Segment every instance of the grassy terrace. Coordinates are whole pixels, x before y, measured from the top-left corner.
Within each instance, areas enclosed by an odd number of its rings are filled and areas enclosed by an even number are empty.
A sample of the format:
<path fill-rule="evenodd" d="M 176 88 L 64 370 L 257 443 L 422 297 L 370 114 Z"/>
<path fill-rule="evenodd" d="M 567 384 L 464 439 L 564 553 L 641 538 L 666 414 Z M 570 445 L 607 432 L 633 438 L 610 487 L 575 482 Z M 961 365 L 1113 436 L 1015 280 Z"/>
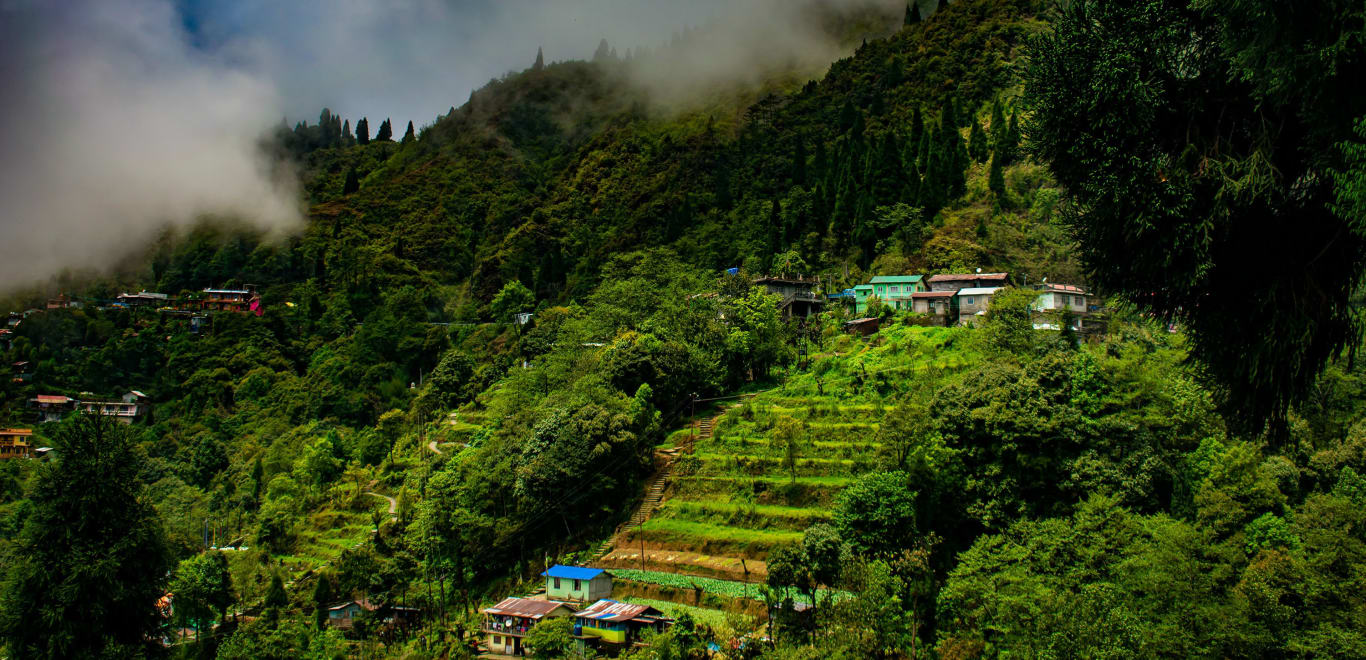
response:
<path fill-rule="evenodd" d="M 861 475 L 884 467 L 888 459 L 876 437 L 884 415 L 895 408 L 906 376 L 917 371 L 953 368 L 971 360 L 964 330 L 893 325 L 866 339 L 839 334 L 826 337 L 822 353 L 814 356 L 809 370 L 789 375 L 782 384 L 726 410 L 716 425 L 713 437 L 699 440 L 689 463 L 676 473 L 664 504 L 639 532 L 651 547 L 733 557 L 764 558 L 777 546 L 800 540 L 802 531 L 812 524 L 829 521 L 837 494 Z M 796 480 L 784 465 L 785 447 L 773 440 L 773 429 L 787 418 L 799 421 L 803 429 L 796 451 Z"/>

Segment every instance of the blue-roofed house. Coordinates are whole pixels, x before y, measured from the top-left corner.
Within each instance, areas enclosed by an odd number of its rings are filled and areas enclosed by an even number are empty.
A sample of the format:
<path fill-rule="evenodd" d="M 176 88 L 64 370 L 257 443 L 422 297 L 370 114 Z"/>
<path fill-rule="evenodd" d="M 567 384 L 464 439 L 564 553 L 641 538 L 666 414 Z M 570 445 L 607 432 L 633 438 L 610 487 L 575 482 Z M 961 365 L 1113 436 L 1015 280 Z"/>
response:
<path fill-rule="evenodd" d="M 551 599 L 585 602 L 608 598 L 612 593 L 612 576 L 606 571 L 601 569 L 573 566 L 555 565 L 542 574 L 546 579 L 546 596 Z"/>

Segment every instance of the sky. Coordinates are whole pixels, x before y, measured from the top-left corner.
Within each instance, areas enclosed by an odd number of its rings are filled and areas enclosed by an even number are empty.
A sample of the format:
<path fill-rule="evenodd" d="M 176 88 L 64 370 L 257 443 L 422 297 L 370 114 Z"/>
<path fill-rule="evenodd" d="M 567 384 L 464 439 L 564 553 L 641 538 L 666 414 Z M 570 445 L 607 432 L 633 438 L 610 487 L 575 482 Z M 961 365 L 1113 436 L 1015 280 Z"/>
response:
<path fill-rule="evenodd" d="M 627 47 L 659 47 L 684 28 L 706 26 L 717 36 L 703 51 L 659 70 L 666 83 L 685 79 L 684 67 L 707 77 L 741 70 L 760 60 L 826 53 L 802 26 L 791 24 L 788 0 L 111 0 L 0 0 L 0 288 L 47 278 L 66 268 L 101 268 L 147 240 L 152 231 L 212 213 L 240 218 L 264 227 L 288 230 L 303 221 L 294 178 L 263 161 L 256 142 L 271 125 L 316 120 L 323 106 L 352 121 L 367 115 L 373 126 L 391 117 L 397 134 L 409 119 L 419 128 L 467 100 L 471 91 L 506 73 L 530 67 L 540 46 L 548 62 L 589 58 L 604 37 L 623 55 Z"/>

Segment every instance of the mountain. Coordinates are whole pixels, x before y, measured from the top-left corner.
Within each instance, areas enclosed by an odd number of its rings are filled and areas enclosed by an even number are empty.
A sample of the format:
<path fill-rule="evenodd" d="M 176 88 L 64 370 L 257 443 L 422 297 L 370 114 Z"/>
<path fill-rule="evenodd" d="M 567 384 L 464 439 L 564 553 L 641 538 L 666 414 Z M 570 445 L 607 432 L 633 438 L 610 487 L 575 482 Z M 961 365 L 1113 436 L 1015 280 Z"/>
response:
<path fill-rule="evenodd" d="M 661 90 L 658 70 L 713 38 L 690 30 L 669 46 L 615 54 L 605 41 L 592 61 L 545 62 L 492 81 L 410 136 L 381 117 L 343 119 L 331 110 L 262 139 L 282 171 L 297 172 L 309 220 L 296 234 L 275 237 L 223 217 L 164 232 L 103 276 L 56 281 L 59 290 L 14 294 L 0 375 L 0 426 L 46 451 L 47 461 L 0 461 L 0 637 L 13 657 L 165 652 L 234 658 L 321 656 L 466 657 L 483 634 L 480 607 L 537 591 L 549 564 L 589 564 L 615 572 L 614 598 L 656 607 L 677 622 L 631 652 L 703 658 L 710 642 L 732 655 L 895 657 L 914 655 L 1308 655 L 1360 646 L 1361 585 L 1364 366 L 1332 362 L 1289 412 L 1295 444 L 1273 444 L 1222 414 L 1208 380 L 1191 366 L 1187 332 L 1087 284 L 1075 238 L 1076 206 L 1024 140 L 1027 54 L 1062 21 L 1059 7 L 1033 0 L 961 0 L 941 7 L 822 2 L 810 17 L 841 56 L 760 62 L 747 74 Z M 824 313 L 795 319 L 755 279 L 776 274 L 826 295 L 887 275 L 1008 272 L 986 311 L 955 327 L 872 300 L 863 309 L 828 299 Z M 1044 278 L 1088 303 L 1080 336 L 1069 314 L 1043 316 L 1036 308 Z M 548 656 L 573 644 L 572 627 L 542 624 L 522 639 Z M 93 604 L 140 602 L 170 590 L 169 619 L 149 604 L 116 621 Z M 127 426 L 87 414 L 36 424 L 77 406 L 137 411 Z M 105 569 L 137 565 L 115 579 L 85 569 L 96 555 Z M 348 614 L 346 631 L 327 626 L 332 607 Z M 137 539 L 101 524 L 113 511 Z"/>

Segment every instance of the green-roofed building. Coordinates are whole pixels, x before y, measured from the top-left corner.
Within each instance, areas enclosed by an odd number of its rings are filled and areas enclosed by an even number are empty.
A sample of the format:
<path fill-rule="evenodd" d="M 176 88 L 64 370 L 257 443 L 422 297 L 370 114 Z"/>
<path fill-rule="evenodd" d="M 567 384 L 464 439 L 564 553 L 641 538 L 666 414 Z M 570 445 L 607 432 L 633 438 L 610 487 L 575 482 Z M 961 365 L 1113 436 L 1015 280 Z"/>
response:
<path fill-rule="evenodd" d="M 874 286 L 870 284 L 862 284 L 854 287 L 856 314 L 861 315 L 866 312 L 869 300 L 873 295 Z"/>
<path fill-rule="evenodd" d="M 928 290 L 922 275 L 896 275 L 892 276 L 874 276 L 869 283 L 872 288 L 872 296 L 897 310 L 912 310 L 912 294 Z M 866 310 L 866 302 L 862 306 Z"/>

